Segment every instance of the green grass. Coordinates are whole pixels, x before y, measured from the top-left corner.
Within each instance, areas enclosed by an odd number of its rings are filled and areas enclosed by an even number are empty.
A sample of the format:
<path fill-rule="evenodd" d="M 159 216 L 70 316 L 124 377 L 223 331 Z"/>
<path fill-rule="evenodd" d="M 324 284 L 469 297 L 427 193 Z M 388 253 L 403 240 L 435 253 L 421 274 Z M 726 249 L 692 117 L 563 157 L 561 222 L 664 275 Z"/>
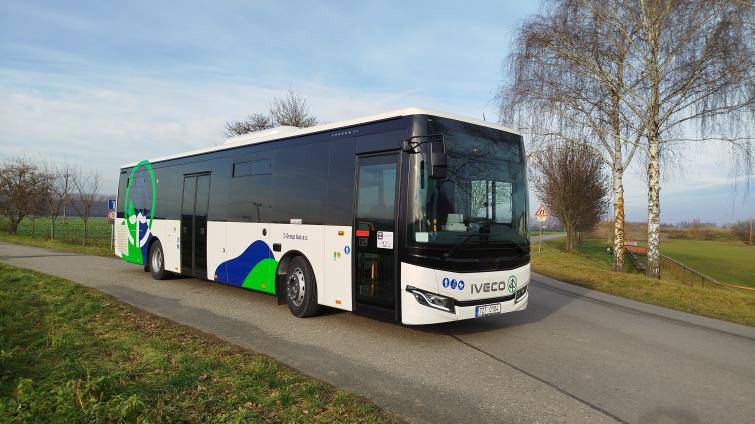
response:
<path fill-rule="evenodd" d="M 707 275 L 721 282 L 755 287 L 755 247 L 746 245 L 741 242 L 707 241 L 689 240 L 662 240 L 661 245 L 661 253 L 674 259 L 697 271 Z"/>
<path fill-rule="evenodd" d="M 578 253 L 586 258 L 599 262 L 604 267 L 612 268 L 613 260 L 612 254 L 607 249 L 612 245 L 608 242 L 603 240 L 591 239 L 580 242 L 576 249 Z M 624 259 L 625 271 L 629 273 L 641 273 L 643 272 L 636 268 L 631 260 L 630 255 L 626 252 Z M 562 241 L 555 241 L 553 244 L 563 249 L 566 240 Z"/>
<path fill-rule="evenodd" d="M 597 254 L 597 247 L 588 243 L 574 253 L 567 253 L 563 251 L 564 240 L 552 240 L 542 243 L 542 252 L 537 254 L 537 249 L 533 247 L 532 262 L 533 271 L 550 277 L 588 288 L 631 299 L 692 313 L 751 326 L 755 326 L 755 294 L 731 291 L 726 289 L 691 287 L 680 284 L 671 279 L 654 280 L 636 272 L 616 273 L 611 271 L 610 256 L 606 253 Z"/>
<path fill-rule="evenodd" d="M 90 218 L 89 227 L 89 238 L 86 244 L 82 243 L 83 221 L 78 217 L 59 218 L 56 222 L 56 240 L 50 240 L 50 220 L 46 218 L 36 218 L 33 223 L 31 219 L 25 219 L 20 223 L 17 234 L 11 235 L 7 233 L 7 217 L 0 217 L 0 241 L 8 242 L 30 246 L 77 252 L 91 255 L 104 256 L 114 256 L 113 250 L 110 245 L 111 230 L 109 221 L 105 218 Z"/>
<path fill-rule="evenodd" d="M 109 245 L 82 245 L 78 243 L 56 240 L 48 240 L 40 238 L 36 238 L 27 236 L 14 235 L 10 235 L 3 231 L 0 231 L 0 241 L 35 247 L 75 252 L 92 255 L 110 257 L 114 257 L 114 252 Z"/>
<path fill-rule="evenodd" d="M 554 231 L 542 231 L 542 235 L 556 235 L 565 234 L 564 232 Z M 540 231 L 538 230 L 530 230 L 530 236 L 538 236 L 540 235 Z"/>
<path fill-rule="evenodd" d="M 59 278 L 0 264 L 0 422 L 316 422 L 400 422 L 398 418 L 378 409 L 368 401 L 292 370 L 268 357 L 239 348 L 209 336 L 135 309 L 96 291 Z"/>

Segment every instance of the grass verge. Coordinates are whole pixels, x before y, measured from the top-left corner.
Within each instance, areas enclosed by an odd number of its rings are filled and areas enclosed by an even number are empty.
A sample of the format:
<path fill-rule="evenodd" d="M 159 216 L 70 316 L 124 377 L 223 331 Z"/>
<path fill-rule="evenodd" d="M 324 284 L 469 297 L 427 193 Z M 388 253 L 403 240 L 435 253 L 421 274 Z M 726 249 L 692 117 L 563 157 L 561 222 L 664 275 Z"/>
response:
<path fill-rule="evenodd" d="M 0 231 L 0 241 L 35 247 L 39 247 L 74 252 L 92 255 L 109 257 L 110 256 L 114 257 L 113 251 L 109 245 L 94 244 L 88 245 L 83 245 L 79 243 L 74 243 L 69 241 L 51 240 L 21 235 L 10 235 L 4 231 Z"/>
<path fill-rule="evenodd" d="M 63 279 L 0 264 L 0 422 L 370 422 L 400 422 L 398 418 L 378 409 L 368 401 L 292 370 L 265 356 L 244 350 L 207 335 L 125 305 L 108 296 Z"/>
<path fill-rule="evenodd" d="M 610 261 L 596 258 L 590 252 L 582 253 L 566 253 L 562 249 L 565 240 L 551 240 L 543 243 L 541 254 L 533 248 L 532 261 L 533 271 L 550 277 L 584 287 L 635 300 L 692 313 L 751 326 L 755 326 L 755 295 L 714 288 L 704 288 L 684 286 L 671 280 L 654 280 L 636 272 L 616 273 L 611 271 Z"/>

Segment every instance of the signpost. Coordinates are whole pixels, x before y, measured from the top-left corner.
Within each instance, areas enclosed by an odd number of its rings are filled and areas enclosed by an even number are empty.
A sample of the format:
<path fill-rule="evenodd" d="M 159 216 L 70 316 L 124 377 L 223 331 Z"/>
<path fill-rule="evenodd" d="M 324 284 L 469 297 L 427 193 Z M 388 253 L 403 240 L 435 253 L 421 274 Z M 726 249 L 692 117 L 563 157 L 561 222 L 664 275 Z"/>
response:
<path fill-rule="evenodd" d="M 547 209 L 545 208 L 544 204 L 541 203 L 537 209 L 536 208 L 535 215 L 536 219 L 540 224 L 540 236 L 538 242 L 538 254 L 541 250 L 542 234 L 543 222 L 547 221 L 548 215 Z"/>
<path fill-rule="evenodd" d="M 116 199 L 108 199 L 108 208 L 107 217 L 111 225 L 111 249 L 115 248 L 114 247 L 114 223 L 116 219 Z"/>

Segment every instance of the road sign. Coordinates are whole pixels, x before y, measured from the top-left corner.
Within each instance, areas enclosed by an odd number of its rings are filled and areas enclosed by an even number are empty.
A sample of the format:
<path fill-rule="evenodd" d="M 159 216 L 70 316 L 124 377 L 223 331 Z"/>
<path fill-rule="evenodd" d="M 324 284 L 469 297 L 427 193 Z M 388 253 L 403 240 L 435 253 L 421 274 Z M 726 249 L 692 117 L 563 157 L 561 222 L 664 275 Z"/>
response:
<path fill-rule="evenodd" d="M 116 208 L 116 200 L 114 199 L 109 199 L 108 202 L 108 209 L 111 210 L 115 210 Z"/>
<path fill-rule="evenodd" d="M 109 210 L 107 214 L 107 217 L 109 221 L 114 222 L 116 218 L 116 211 L 114 210 Z"/>
<path fill-rule="evenodd" d="M 538 222 L 542 222 L 546 221 L 548 217 L 548 213 L 544 205 L 540 203 L 540 206 L 536 209 L 535 214 L 535 216 Z"/>

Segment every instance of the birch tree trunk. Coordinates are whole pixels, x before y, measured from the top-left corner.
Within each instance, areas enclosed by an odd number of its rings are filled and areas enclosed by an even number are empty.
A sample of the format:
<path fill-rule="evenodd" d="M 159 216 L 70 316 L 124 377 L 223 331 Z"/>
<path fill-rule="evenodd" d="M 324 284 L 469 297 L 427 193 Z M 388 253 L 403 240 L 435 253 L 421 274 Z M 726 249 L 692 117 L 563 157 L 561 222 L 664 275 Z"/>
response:
<path fill-rule="evenodd" d="M 613 155 L 611 167 L 614 196 L 614 226 L 613 249 L 613 271 L 621 273 L 624 269 L 625 216 L 624 205 L 624 198 L 623 175 L 624 170 L 622 152 L 622 143 L 620 131 L 620 100 L 618 94 L 614 90 L 613 101 L 613 106 L 611 115 L 613 138 Z M 623 62 L 620 62 L 618 68 L 619 69 L 618 76 L 623 80 L 622 76 L 623 70 Z"/>
<path fill-rule="evenodd" d="M 614 207 L 614 226 L 613 249 L 613 271 L 621 272 L 624 268 L 624 254 L 625 232 L 624 223 L 625 225 L 624 200 L 623 171 L 621 168 L 621 157 L 618 157 L 618 164 L 614 163 L 612 171 L 613 175 Z"/>
<path fill-rule="evenodd" d="M 652 6 L 648 7 L 643 0 L 644 17 L 643 24 L 645 29 L 649 50 L 646 62 L 650 92 L 649 105 L 647 116 L 648 164 L 647 172 L 648 184 L 648 246 L 646 275 L 655 278 L 660 278 L 660 185 L 660 145 L 661 141 L 660 126 L 660 90 L 661 85 L 659 51 L 659 42 L 661 25 L 659 15 L 662 9 Z"/>
<path fill-rule="evenodd" d="M 650 132 L 648 139 L 648 235 L 648 249 L 646 274 L 651 277 L 660 278 L 660 201 L 659 197 L 660 191 L 660 140 L 657 132 Z"/>

